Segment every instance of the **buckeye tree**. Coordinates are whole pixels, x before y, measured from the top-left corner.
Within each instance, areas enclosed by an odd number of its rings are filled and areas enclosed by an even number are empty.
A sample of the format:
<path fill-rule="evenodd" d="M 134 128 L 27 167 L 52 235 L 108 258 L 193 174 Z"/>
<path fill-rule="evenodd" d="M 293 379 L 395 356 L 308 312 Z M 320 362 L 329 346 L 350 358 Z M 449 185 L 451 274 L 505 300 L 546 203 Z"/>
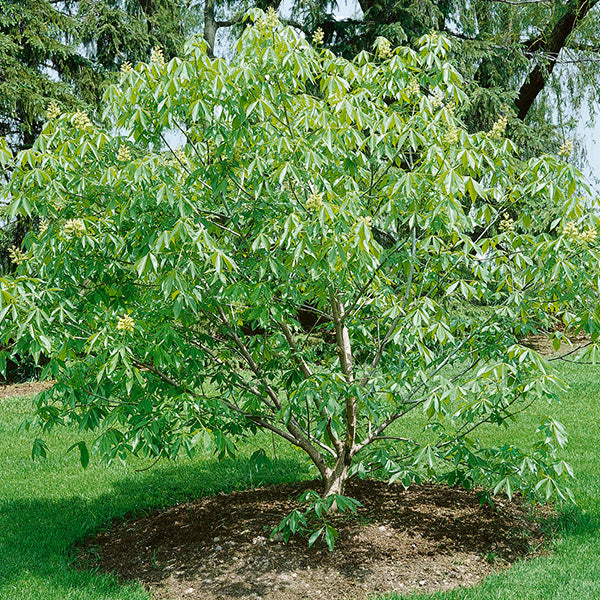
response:
<path fill-rule="evenodd" d="M 2 361 L 13 352 L 45 357 L 44 376 L 58 379 L 55 386 L 38 397 L 36 419 L 46 429 L 60 423 L 98 432 L 93 448 L 109 461 L 130 455 L 174 457 L 208 445 L 223 455 L 234 453 L 236 440 L 264 429 L 305 451 L 321 476 L 324 497 L 339 497 L 349 477 L 376 471 L 407 485 L 423 478 L 545 498 L 564 497 L 570 468 L 555 455 L 565 436 L 562 426 L 550 417 L 540 424 L 528 448 L 480 443 L 479 429 L 507 425 L 534 401 L 554 398 L 556 377 L 543 358 L 519 342 L 529 332 L 554 331 L 557 323 L 597 336 L 598 254 L 593 214 L 576 170 L 563 157 L 549 155 L 525 161 L 504 133 L 505 120 L 500 119 L 489 132 L 469 134 L 454 114 L 469 101 L 462 78 L 447 61 L 449 40 L 434 34 L 421 38 L 418 49 L 394 48 L 384 39 L 352 60 L 341 58 L 280 24 L 272 13 L 254 12 L 230 62 L 209 57 L 202 39 L 191 39 L 183 56 L 166 63 L 157 49 L 149 63 L 124 68 L 119 83 L 106 91 L 103 119 L 93 120 L 84 113 L 64 114 L 55 107 L 34 146 L 13 158 L 5 147 L 2 160 L 14 169 L 6 193 L 13 215 L 34 215 L 41 224 L 13 254 L 17 274 L 0 280 Z M 564 216 L 540 234 L 526 206 L 551 201 Z M 87 462 L 88 448 L 80 442 L 82 462 Z M 33 451 L 45 453 L 40 439 Z"/>

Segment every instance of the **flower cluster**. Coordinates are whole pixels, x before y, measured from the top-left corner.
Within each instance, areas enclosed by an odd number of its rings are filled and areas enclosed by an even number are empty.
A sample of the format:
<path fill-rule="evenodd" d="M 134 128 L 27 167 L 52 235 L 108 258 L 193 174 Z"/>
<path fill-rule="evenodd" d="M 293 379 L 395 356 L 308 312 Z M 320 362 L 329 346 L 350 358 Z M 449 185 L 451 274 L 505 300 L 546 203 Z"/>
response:
<path fill-rule="evenodd" d="M 448 130 L 444 135 L 443 140 L 446 145 L 450 146 L 457 143 L 459 140 L 459 131 L 456 127 L 452 126 Z"/>
<path fill-rule="evenodd" d="M 444 98 L 442 93 L 441 90 L 440 90 L 436 88 L 433 92 L 433 93 L 430 97 L 430 101 L 433 107 L 436 108 L 440 108 L 443 106 L 444 102 Z"/>
<path fill-rule="evenodd" d="M 567 139 L 561 146 L 559 150 L 559 156 L 568 157 L 573 153 L 574 148 L 574 144 L 572 139 Z"/>
<path fill-rule="evenodd" d="M 276 28 L 279 24 L 279 20 L 276 11 L 271 7 L 269 7 L 266 12 L 264 16 L 261 16 L 256 23 L 257 26 L 262 29 L 266 28 L 271 29 Z"/>
<path fill-rule="evenodd" d="M 126 61 L 121 65 L 120 70 L 122 74 L 126 74 L 129 73 L 133 71 L 133 67 L 131 63 L 128 61 Z"/>
<path fill-rule="evenodd" d="M 25 263 L 27 256 L 28 255 L 15 246 L 14 246 L 9 249 L 9 255 L 13 264 L 17 265 L 17 266 Z"/>
<path fill-rule="evenodd" d="M 514 231 L 515 223 L 508 213 L 504 213 L 503 218 L 500 222 L 499 226 L 500 230 L 506 232 L 510 232 Z"/>
<path fill-rule="evenodd" d="M 82 219 L 70 219 L 65 222 L 65 224 L 63 228 L 63 232 L 66 237 L 73 237 L 71 236 L 79 237 L 85 233 L 85 225 Z"/>
<path fill-rule="evenodd" d="M 563 229 L 563 235 L 572 241 L 583 245 L 594 242 L 597 236 L 597 232 L 595 228 L 579 229 L 575 221 L 569 221 Z"/>
<path fill-rule="evenodd" d="M 46 117 L 48 121 L 54 120 L 58 118 L 61 114 L 61 110 L 59 106 L 55 101 L 51 101 L 47 108 L 46 113 Z"/>
<path fill-rule="evenodd" d="M 421 90 L 420 85 L 418 81 L 415 77 L 412 77 L 409 81 L 407 86 L 406 88 L 406 92 L 409 97 L 415 96 L 419 94 Z"/>
<path fill-rule="evenodd" d="M 313 34 L 312 41 L 315 46 L 319 46 L 323 44 L 324 42 L 324 33 L 323 31 L 319 26 Z"/>
<path fill-rule="evenodd" d="M 590 244 L 594 242 L 597 236 L 597 232 L 595 228 L 588 228 L 580 233 L 579 237 L 581 242 L 585 244 L 588 243 Z"/>
<path fill-rule="evenodd" d="M 117 160 L 121 162 L 129 162 L 131 159 L 131 153 L 129 147 L 123 144 L 122 143 L 119 147 L 117 155 Z"/>
<path fill-rule="evenodd" d="M 372 218 L 371 216 L 367 216 L 365 217 L 361 217 L 361 219 L 369 229 L 370 228 L 372 227 Z"/>
<path fill-rule="evenodd" d="M 125 316 L 118 318 L 117 324 L 116 326 L 117 330 L 125 332 L 133 332 L 134 330 L 135 322 L 133 318 L 129 315 L 125 315 Z"/>
<path fill-rule="evenodd" d="M 77 111 L 73 117 L 73 124 L 82 130 L 86 130 L 92 128 L 92 124 L 88 116 L 85 112 L 81 111 Z"/>
<path fill-rule="evenodd" d="M 279 19 L 278 19 L 276 11 L 271 7 L 269 7 L 266 12 L 266 25 L 270 28 L 274 28 L 278 26 L 279 24 Z"/>
<path fill-rule="evenodd" d="M 314 193 L 314 192 L 310 194 L 306 204 L 306 207 L 308 210 L 315 211 L 319 210 L 323 204 L 323 193 Z"/>
<path fill-rule="evenodd" d="M 162 67 L 165 65 L 165 61 L 163 51 L 161 48 L 154 48 L 151 52 L 151 62 L 156 64 L 158 67 Z"/>
<path fill-rule="evenodd" d="M 508 116 L 503 115 L 494 123 L 490 132 L 490 136 L 495 139 L 501 139 L 504 135 L 506 128 L 508 124 Z"/>
<path fill-rule="evenodd" d="M 49 224 L 48 220 L 44 219 L 40 221 L 39 228 L 39 234 L 42 235 L 45 233 L 48 228 Z"/>
<path fill-rule="evenodd" d="M 384 59 L 389 58 L 392 54 L 392 47 L 390 41 L 384 37 L 380 37 L 378 47 L 378 54 L 380 58 Z"/>

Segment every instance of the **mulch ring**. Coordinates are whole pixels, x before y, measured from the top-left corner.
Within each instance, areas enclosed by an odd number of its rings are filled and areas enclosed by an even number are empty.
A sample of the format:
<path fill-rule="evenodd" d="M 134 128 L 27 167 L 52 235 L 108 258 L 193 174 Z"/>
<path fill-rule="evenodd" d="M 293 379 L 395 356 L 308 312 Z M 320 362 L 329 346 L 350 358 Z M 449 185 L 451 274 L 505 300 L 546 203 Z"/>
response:
<path fill-rule="evenodd" d="M 122 580 L 141 580 L 158 599 L 223 600 L 245 598 L 257 600 L 342 599 L 362 600 L 384 592 L 434 591 L 473 585 L 492 572 L 505 568 L 519 558 L 541 552 L 543 538 L 539 525 L 520 500 L 500 499 L 493 509 L 488 505 L 481 506 L 476 492 L 428 484 L 405 489 L 400 485 L 371 480 L 354 480 L 345 493 L 364 504 L 357 517 L 337 516 L 334 523 L 339 533 L 334 552 L 330 552 L 320 540 L 310 549 L 305 537 L 295 537 L 287 544 L 269 539 L 271 529 L 298 504 L 294 501 L 302 491 L 309 488 L 318 489 L 318 483 L 287 484 L 214 496 L 162 510 L 136 519 L 113 523 L 111 529 L 87 541 L 79 550 L 80 566 L 114 573 Z"/>
<path fill-rule="evenodd" d="M 0 400 L 6 399 L 6 398 L 31 396 L 51 387 L 56 382 L 52 381 L 29 381 L 29 382 L 14 384 L 4 384 L 0 385 Z"/>
<path fill-rule="evenodd" d="M 561 342 L 560 347 L 556 350 L 547 335 L 540 334 L 532 335 L 522 338 L 519 343 L 534 350 L 544 356 L 555 358 L 568 355 L 571 359 L 575 358 L 577 351 L 589 345 L 591 342 L 590 338 L 585 334 L 580 334 L 576 336 L 570 337 L 568 341 Z"/>

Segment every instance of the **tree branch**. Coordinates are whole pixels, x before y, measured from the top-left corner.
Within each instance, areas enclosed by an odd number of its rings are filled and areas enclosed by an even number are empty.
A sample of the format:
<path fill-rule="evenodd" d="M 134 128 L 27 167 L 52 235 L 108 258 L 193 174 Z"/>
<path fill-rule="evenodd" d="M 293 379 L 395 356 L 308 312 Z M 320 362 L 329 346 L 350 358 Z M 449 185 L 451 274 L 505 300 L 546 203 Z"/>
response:
<path fill-rule="evenodd" d="M 423 402 L 425 398 L 420 400 L 411 402 L 412 398 L 427 384 L 423 382 L 414 389 L 406 398 L 403 403 L 403 407 L 410 403 L 410 409 L 399 412 L 393 413 L 373 432 L 362 442 L 356 446 L 355 454 L 374 441 L 378 437 L 394 422 L 412 410 L 416 406 Z M 492 320 L 493 316 L 489 316 L 477 331 L 464 338 L 456 348 L 441 361 L 432 374 L 427 377 L 427 382 L 436 376 L 464 346 Z M 474 362 L 468 369 L 463 372 L 463 374 L 474 367 L 478 363 Z"/>
<path fill-rule="evenodd" d="M 230 336 L 236 345 L 242 356 L 252 371 L 262 382 L 268 395 L 279 410 L 282 408 L 281 402 L 277 394 L 269 383 L 263 378 L 260 367 L 253 358 L 242 340 L 231 326 L 222 308 L 218 305 L 218 311 L 221 317 L 223 323 L 227 328 Z M 308 433 L 304 431 L 294 417 L 291 417 L 286 427 L 295 439 L 294 444 L 303 449 L 311 459 L 323 477 L 325 477 L 328 467 L 323 457 L 308 437 Z"/>
<path fill-rule="evenodd" d="M 348 330 L 345 321 L 345 309 L 336 292 L 334 291 L 330 299 L 334 321 L 334 325 L 336 337 L 336 343 L 341 367 L 348 383 L 354 383 L 353 362 L 352 350 Z M 353 453 L 357 430 L 357 404 L 356 397 L 351 394 L 345 394 L 345 401 L 346 437 L 344 447 L 340 453 L 349 457 Z"/>
<path fill-rule="evenodd" d="M 545 65 L 536 65 L 520 88 L 518 97 L 515 103 L 519 119 L 524 120 L 535 100 L 544 87 L 547 79 L 555 67 L 559 53 L 564 47 L 568 38 L 579 23 L 583 20 L 590 10 L 597 4 L 598 0 L 578 0 L 572 2 L 568 11 L 547 31 L 535 41 L 531 46 L 529 50 L 540 50 L 549 55 L 549 63 Z"/>

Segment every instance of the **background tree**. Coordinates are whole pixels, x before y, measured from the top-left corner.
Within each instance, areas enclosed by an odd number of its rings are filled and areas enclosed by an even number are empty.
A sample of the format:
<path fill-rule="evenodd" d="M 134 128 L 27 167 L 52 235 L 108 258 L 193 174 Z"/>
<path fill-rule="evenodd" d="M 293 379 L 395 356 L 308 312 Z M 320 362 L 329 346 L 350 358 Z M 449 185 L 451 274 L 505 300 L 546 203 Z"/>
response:
<path fill-rule="evenodd" d="M 312 46 L 269 13 L 244 32 L 231 63 L 208 57 L 204 42 L 190 41 L 184 58 L 167 62 L 155 51 L 152 62 L 125 69 L 119 85 L 108 89 L 104 123 L 93 123 L 85 113 L 54 115 L 32 148 L 17 155 L 9 188 L 12 215 L 40 214 L 41 230 L 28 235 L 15 278 L 0 280 L 0 343 L 11 344 L 9 352 L 48 356 L 44 374 L 59 381 L 39 398 L 37 420 L 46 428 L 63 422 L 99 432 L 94 448 L 109 461 L 130 454 L 173 457 L 183 450 L 192 457 L 198 444 L 214 447 L 221 456 L 235 453 L 235 439 L 264 429 L 303 449 L 322 478 L 324 498 L 339 503 L 349 476 L 377 471 L 406 484 L 426 478 L 545 498 L 565 497 L 564 481 L 571 469 L 554 454 L 565 438 L 563 428 L 550 417 L 542 421 L 530 448 L 486 445 L 477 438 L 479 429 L 506 425 L 538 398 L 553 398 L 554 376 L 540 355 L 518 343 L 523 334 L 552 327 L 559 318 L 568 329 L 599 336 L 596 218 L 577 203 L 581 189 L 575 169 L 554 155 L 522 161 L 499 120 L 489 132 L 468 133 L 455 112 L 469 103 L 460 74 L 448 61 L 448 39 L 434 34 L 423 37 L 416 50 L 396 48 L 380 37 L 375 57 L 363 51 L 352 62 Z M 524 210 L 515 222 L 504 213 L 523 198 L 551 199 L 562 207 L 563 218 L 544 234 L 530 233 L 532 214 Z M 408 439 L 401 425 L 404 419 L 422 419 L 422 436 Z M 372 233 L 377 229 L 390 233 L 380 244 Z M 89 450 L 80 442 L 83 463 Z M 34 452 L 46 452 L 40 440 Z"/>
<path fill-rule="evenodd" d="M 3 74 L 0 96 L 1 133 L 15 150 L 30 147 L 41 130 L 45 112 L 52 100 L 69 109 L 93 109 L 98 103 L 103 93 L 105 81 L 126 61 L 136 62 L 149 57 L 152 48 L 161 47 L 169 58 L 179 52 L 190 23 L 185 11 L 187 5 L 177 0 L 162 0 L 154 2 L 122 2 L 118 0 L 66 0 L 62 2 L 50 2 L 46 0 L 1 0 L 0 5 L 0 34 L 4 42 L 0 48 L 0 62 Z"/>

